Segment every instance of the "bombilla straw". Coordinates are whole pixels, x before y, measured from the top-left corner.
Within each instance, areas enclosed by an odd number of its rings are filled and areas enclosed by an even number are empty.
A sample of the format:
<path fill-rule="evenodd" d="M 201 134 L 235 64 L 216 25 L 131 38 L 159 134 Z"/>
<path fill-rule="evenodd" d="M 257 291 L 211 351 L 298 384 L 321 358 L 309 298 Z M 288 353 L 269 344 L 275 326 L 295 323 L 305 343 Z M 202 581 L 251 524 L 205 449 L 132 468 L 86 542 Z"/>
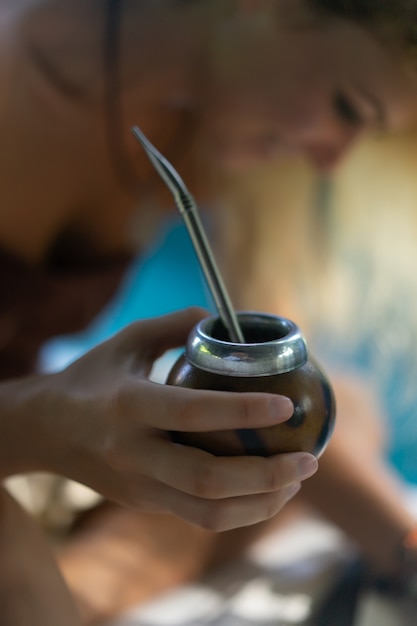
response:
<path fill-rule="evenodd" d="M 185 223 L 196 253 L 202 268 L 220 317 L 232 341 L 236 343 L 246 343 L 230 299 L 218 269 L 198 213 L 197 206 L 193 197 L 172 165 L 159 152 L 150 142 L 138 127 L 134 126 L 131 130 L 133 134 L 142 146 L 151 162 L 173 195 L 177 207 Z"/>

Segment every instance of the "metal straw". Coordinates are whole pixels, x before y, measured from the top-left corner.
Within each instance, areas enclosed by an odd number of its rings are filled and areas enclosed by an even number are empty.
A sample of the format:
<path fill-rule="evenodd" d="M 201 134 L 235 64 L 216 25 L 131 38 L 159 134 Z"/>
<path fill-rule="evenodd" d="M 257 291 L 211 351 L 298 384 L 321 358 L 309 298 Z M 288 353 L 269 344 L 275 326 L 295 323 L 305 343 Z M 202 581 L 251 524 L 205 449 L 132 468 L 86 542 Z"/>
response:
<path fill-rule="evenodd" d="M 199 216 L 197 206 L 194 199 L 176 170 L 159 152 L 150 142 L 138 127 L 134 126 L 131 131 L 135 137 L 141 144 L 153 165 L 172 193 L 177 207 L 184 220 L 209 287 L 220 317 L 230 336 L 230 340 L 236 343 L 246 343 L 229 296 L 221 277 Z"/>

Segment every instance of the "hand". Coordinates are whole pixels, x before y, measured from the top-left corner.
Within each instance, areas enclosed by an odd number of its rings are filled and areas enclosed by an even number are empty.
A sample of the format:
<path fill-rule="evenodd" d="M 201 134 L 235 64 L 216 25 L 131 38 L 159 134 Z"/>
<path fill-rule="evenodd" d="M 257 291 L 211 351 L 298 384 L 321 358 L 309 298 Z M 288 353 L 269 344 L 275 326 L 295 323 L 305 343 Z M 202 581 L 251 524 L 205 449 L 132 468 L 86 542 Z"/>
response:
<path fill-rule="evenodd" d="M 318 464 L 312 455 L 296 453 L 267 458 L 247 457 L 215 457 L 199 449 L 175 444 L 169 438 L 170 431 L 202 431 L 269 426 L 290 418 L 293 411 L 292 402 L 280 396 L 257 393 L 234 393 L 193 390 L 157 384 L 148 380 L 153 362 L 167 350 L 184 344 L 191 328 L 208 313 L 198 309 L 189 309 L 166 316 L 133 323 L 107 342 L 103 343 L 61 372 L 48 377 L 48 410 L 43 423 L 43 431 L 48 433 L 49 464 L 51 470 L 86 484 L 111 500 L 144 510 L 168 511 L 205 528 L 220 531 L 256 523 L 274 516 L 299 489 L 300 481 L 315 472 Z"/>

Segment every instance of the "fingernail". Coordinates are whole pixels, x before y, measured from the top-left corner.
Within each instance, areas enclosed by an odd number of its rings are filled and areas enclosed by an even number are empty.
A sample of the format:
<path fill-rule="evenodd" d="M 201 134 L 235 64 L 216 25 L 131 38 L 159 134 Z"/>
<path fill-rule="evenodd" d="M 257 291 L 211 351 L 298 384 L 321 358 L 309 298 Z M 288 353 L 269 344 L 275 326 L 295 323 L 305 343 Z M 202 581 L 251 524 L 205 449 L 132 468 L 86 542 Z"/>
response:
<path fill-rule="evenodd" d="M 294 406 L 291 400 L 284 396 L 274 396 L 270 401 L 269 407 L 271 415 L 275 420 L 284 421 L 292 416 L 294 412 Z"/>
<path fill-rule="evenodd" d="M 317 459 L 313 456 L 309 454 L 305 454 L 298 459 L 297 465 L 297 469 L 298 475 L 301 480 L 305 479 L 315 474 L 318 468 L 318 463 Z"/>
<path fill-rule="evenodd" d="M 301 483 L 295 483 L 293 484 L 287 488 L 287 493 L 286 491 L 287 499 L 289 500 L 293 497 L 299 492 L 301 487 Z"/>

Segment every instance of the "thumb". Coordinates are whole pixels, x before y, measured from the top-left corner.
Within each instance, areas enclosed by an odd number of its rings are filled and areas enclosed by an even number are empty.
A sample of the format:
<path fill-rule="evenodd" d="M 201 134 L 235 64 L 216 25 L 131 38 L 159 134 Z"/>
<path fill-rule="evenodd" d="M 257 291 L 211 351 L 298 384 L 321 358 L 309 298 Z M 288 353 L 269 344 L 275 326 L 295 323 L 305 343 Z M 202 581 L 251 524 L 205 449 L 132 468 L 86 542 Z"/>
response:
<path fill-rule="evenodd" d="M 129 344 L 131 350 L 135 345 L 138 349 L 137 356 L 142 365 L 144 361 L 149 363 L 154 361 L 168 350 L 182 346 L 186 343 L 189 334 L 195 325 L 200 321 L 210 315 L 210 312 L 199 307 L 192 307 L 169 314 L 135 322 L 129 326 L 125 339 Z"/>

